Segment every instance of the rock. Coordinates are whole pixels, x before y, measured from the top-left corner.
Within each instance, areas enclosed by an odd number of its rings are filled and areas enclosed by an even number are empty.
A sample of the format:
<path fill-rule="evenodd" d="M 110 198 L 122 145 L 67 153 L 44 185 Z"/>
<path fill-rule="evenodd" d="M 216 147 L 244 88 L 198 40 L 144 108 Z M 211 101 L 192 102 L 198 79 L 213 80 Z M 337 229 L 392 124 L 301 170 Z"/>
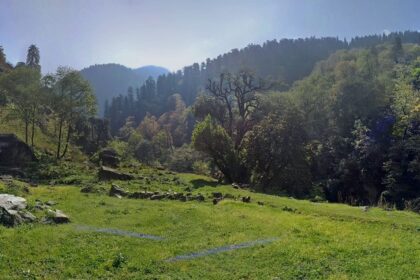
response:
<path fill-rule="evenodd" d="M 214 198 L 212 202 L 213 202 L 213 205 L 215 205 L 219 203 L 222 199 L 220 198 Z"/>
<path fill-rule="evenodd" d="M 6 209 L 7 210 L 22 210 L 26 208 L 27 206 L 26 199 L 12 195 L 8 194 L 0 194 L 0 207 L 2 207 Z"/>
<path fill-rule="evenodd" d="M 232 187 L 236 189 L 239 189 L 240 187 L 238 183 L 232 183 Z"/>
<path fill-rule="evenodd" d="M 38 219 L 31 213 L 26 211 L 21 211 L 23 212 L 19 213 L 22 219 L 27 222 L 34 222 Z"/>
<path fill-rule="evenodd" d="M 60 210 L 54 210 L 56 211 L 50 210 L 48 210 L 48 216 L 47 220 L 51 221 L 57 224 L 69 223 L 70 222 L 70 218 Z"/>
<path fill-rule="evenodd" d="M 12 182 L 13 178 L 11 175 L 1 175 L 0 178 L 0 180 L 7 183 Z"/>
<path fill-rule="evenodd" d="M 260 201 L 258 201 L 257 204 L 263 206 L 264 204 L 264 202 Z"/>
<path fill-rule="evenodd" d="M 86 186 L 80 189 L 82 190 L 79 190 L 83 193 L 93 193 L 94 191 L 94 190 L 93 186 Z"/>
<path fill-rule="evenodd" d="M 182 202 L 186 202 L 187 201 L 187 197 L 186 196 L 182 194 L 183 195 L 179 196 L 178 200 Z"/>
<path fill-rule="evenodd" d="M 129 198 L 141 199 L 145 199 L 150 198 L 153 194 L 152 192 L 142 191 L 140 192 L 135 192 L 129 195 Z"/>
<path fill-rule="evenodd" d="M 205 201 L 205 197 L 203 195 L 199 194 L 197 195 L 196 195 L 195 199 L 198 201 L 203 202 L 201 201 Z"/>
<path fill-rule="evenodd" d="M 371 208 L 368 206 L 361 206 L 360 209 L 361 207 L 362 211 L 366 212 Z"/>
<path fill-rule="evenodd" d="M 0 134 L 0 165 L 4 167 L 21 167 L 25 166 L 29 162 L 37 161 L 35 155 L 32 150 L 27 144 L 20 140 L 18 138 L 15 134 Z"/>
<path fill-rule="evenodd" d="M 130 195 L 129 194 L 127 191 L 115 184 L 112 184 L 109 192 L 109 196 L 114 196 L 114 197 L 118 196 L 123 197 Z"/>
<path fill-rule="evenodd" d="M 7 209 L 4 207 L 0 206 L 0 224 L 2 224 L 8 227 L 13 227 L 18 225 L 24 222 L 22 218 L 16 210 Z"/>
<path fill-rule="evenodd" d="M 165 194 L 155 194 L 151 196 L 150 199 L 153 200 L 161 200 L 165 198 L 166 197 Z"/>
<path fill-rule="evenodd" d="M 114 149 L 110 148 L 104 148 L 99 154 L 99 159 L 102 163 L 103 165 L 112 167 L 116 167 L 119 165 L 120 161 L 118 154 Z"/>
<path fill-rule="evenodd" d="M 47 201 L 45 204 L 49 206 L 53 206 L 59 204 L 57 202 L 50 200 L 51 201 Z"/>
<path fill-rule="evenodd" d="M 222 198 L 223 196 L 224 195 L 220 192 L 213 192 L 212 194 L 214 198 Z"/>
<path fill-rule="evenodd" d="M 242 197 L 242 201 L 246 203 L 250 203 L 251 199 L 251 197 L 249 196 L 245 197 Z"/>
<path fill-rule="evenodd" d="M 130 180 L 134 179 L 134 176 L 130 174 L 120 172 L 114 169 L 105 166 L 101 166 L 103 167 L 100 167 L 98 174 L 99 179 L 102 180 Z"/>

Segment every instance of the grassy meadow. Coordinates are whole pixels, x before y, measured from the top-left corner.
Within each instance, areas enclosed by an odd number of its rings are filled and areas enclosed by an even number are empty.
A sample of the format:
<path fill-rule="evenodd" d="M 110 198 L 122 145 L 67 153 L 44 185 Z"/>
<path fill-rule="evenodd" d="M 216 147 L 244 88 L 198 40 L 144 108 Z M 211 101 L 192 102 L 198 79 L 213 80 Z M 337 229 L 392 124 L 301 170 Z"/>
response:
<path fill-rule="evenodd" d="M 377 208 L 372 208 L 365 212 L 361 208 L 329 203 L 318 203 L 254 193 L 224 185 L 219 185 L 207 177 L 189 174 L 179 174 L 147 168 L 142 171 L 145 176 L 130 182 L 115 182 L 127 190 L 189 191 L 206 195 L 206 202 L 189 201 L 185 202 L 164 200 L 160 201 L 109 197 L 106 193 L 112 182 L 97 183 L 98 193 L 80 193 L 81 184 L 31 187 L 29 193 L 24 195 L 32 207 L 37 199 L 44 201 L 53 200 L 58 203 L 55 207 L 69 215 L 72 223 L 64 225 L 49 225 L 35 224 L 10 228 L 0 227 L 0 279 L 417 279 L 420 275 L 420 215 L 405 211 L 387 211 Z M 188 260 L 166 261 L 173 257 L 229 245 L 275 238 L 273 242 L 210 255 Z M 158 236 L 164 240 L 154 240 L 90 231 L 88 227 L 114 229 Z M 215 206 L 209 197 L 212 192 L 229 193 L 236 197 L 250 195 L 252 199 L 249 204 L 233 199 L 225 199 Z"/>

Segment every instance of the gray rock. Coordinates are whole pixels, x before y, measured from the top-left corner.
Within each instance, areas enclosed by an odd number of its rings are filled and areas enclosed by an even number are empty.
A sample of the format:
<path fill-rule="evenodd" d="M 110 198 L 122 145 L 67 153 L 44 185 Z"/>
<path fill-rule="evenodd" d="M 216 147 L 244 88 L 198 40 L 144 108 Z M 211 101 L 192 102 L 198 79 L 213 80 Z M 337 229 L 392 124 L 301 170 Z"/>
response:
<path fill-rule="evenodd" d="M 201 194 L 199 194 L 195 196 L 195 198 L 197 201 L 201 201 L 199 202 L 205 201 L 205 197 Z"/>
<path fill-rule="evenodd" d="M 2 207 L 8 210 L 22 210 L 26 208 L 27 206 L 26 199 L 16 196 L 8 194 L 0 194 L 0 207 Z"/>
<path fill-rule="evenodd" d="M 0 134 L 0 162 L 3 167 L 22 167 L 28 163 L 33 161 L 37 161 L 37 159 L 31 148 L 25 143 L 18 138 L 15 134 Z"/>
<path fill-rule="evenodd" d="M 48 220 L 49 220 L 57 224 L 69 223 L 70 222 L 70 218 L 60 210 L 54 210 L 56 211 L 50 210 L 48 210 Z"/>
<path fill-rule="evenodd" d="M 214 198 L 222 198 L 223 196 L 224 195 L 220 192 L 213 192 L 212 194 Z"/>
<path fill-rule="evenodd" d="M 117 197 L 120 196 L 120 197 L 124 197 L 129 195 L 129 193 L 117 185 L 116 184 L 112 184 L 111 188 L 109 192 L 109 196 Z"/>
<path fill-rule="evenodd" d="M 25 211 L 23 211 L 19 213 L 22 219 L 27 222 L 35 222 L 37 219 L 34 215 L 29 212 Z"/>
<path fill-rule="evenodd" d="M 101 166 L 98 173 L 99 180 L 130 180 L 134 179 L 134 176 L 130 174 L 120 172 L 114 169 L 105 166 Z"/>
<path fill-rule="evenodd" d="M 4 208 L 5 207 L 0 206 L 0 224 L 2 224 L 8 227 L 13 227 L 18 225 L 24 222 L 22 218 L 19 214 L 18 211 Z"/>
<path fill-rule="evenodd" d="M 161 200 L 165 198 L 165 194 L 155 194 L 151 196 L 150 199 L 153 200 Z"/>
<path fill-rule="evenodd" d="M 246 203 L 250 203 L 251 199 L 251 197 L 249 196 L 245 197 L 242 197 L 242 201 Z"/>
<path fill-rule="evenodd" d="M 53 206 L 59 204 L 57 202 L 50 200 L 51 201 L 47 201 L 45 204 L 49 206 Z"/>

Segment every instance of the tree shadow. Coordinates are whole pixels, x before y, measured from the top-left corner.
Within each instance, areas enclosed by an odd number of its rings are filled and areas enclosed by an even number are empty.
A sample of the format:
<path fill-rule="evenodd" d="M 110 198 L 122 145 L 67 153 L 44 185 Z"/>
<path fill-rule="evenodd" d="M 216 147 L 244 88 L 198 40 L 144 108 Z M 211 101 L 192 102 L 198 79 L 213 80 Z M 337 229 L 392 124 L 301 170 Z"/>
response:
<path fill-rule="evenodd" d="M 216 181 L 201 179 L 195 179 L 191 181 L 191 182 L 193 189 L 196 189 L 201 188 L 206 186 L 215 187 L 219 185 L 220 184 Z"/>

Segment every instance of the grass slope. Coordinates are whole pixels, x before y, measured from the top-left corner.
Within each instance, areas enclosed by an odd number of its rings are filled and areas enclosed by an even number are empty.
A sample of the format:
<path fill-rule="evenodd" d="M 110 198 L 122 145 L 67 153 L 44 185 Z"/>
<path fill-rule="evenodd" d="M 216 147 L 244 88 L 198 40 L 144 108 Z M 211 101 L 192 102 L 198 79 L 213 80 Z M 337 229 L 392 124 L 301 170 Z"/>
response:
<path fill-rule="evenodd" d="M 420 216 L 414 213 L 399 211 L 386 211 L 376 208 L 364 212 L 359 208 L 336 204 L 315 203 L 254 193 L 225 186 L 218 186 L 208 178 L 189 174 L 172 174 L 164 171 L 144 170 L 152 179 L 118 183 L 131 190 L 154 189 L 179 191 L 190 187 L 193 193 L 209 194 L 215 191 L 237 195 L 249 195 L 253 198 L 250 204 L 232 200 L 225 200 L 214 206 L 209 198 L 204 202 L 156 201 L 112 198 L 102 194 L 82 194 L 78 186 L 41 186 L 32 189 L 26 197 L 33 205 L 36 199 L 58 201 L 57 207 L 71 216 L 72 224 L 55 226 L 43 225 L 27 225 L 12 229 L 0 227 L 0 279 L 7 279 L 418 279 L 420 272 Z M 279 238 L 274 242 L 193 259 L 170 262 L 164 261 L 173 257 L 224 246 L 271 238 Z M 115 229 L 159 236 L 165 240 L 151 240 L 87 231 L 80 226 Z M 258 205 L 256 201 L 264 201 L 264 206 Z M 110 183 L 101 184 L 109 189 Z"/>

